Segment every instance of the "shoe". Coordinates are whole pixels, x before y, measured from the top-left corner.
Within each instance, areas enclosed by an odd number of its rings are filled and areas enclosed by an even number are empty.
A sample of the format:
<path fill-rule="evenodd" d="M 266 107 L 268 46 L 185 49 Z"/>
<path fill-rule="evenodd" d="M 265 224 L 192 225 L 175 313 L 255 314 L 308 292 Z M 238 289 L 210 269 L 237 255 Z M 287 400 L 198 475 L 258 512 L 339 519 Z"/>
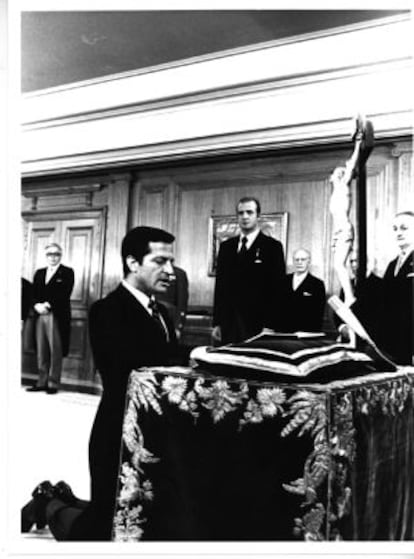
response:
<path fill-rule="evenodd" d="M 58 389 L 56 388 L 47 388 L 46 391 L 47 394 L 56 394 L 58 391 Z"/>
<path fill-rule="evenodd" d="M 42 529 L 47 525 L 46 516 L 46 507 L 49 502 L 54 496 L 54 489 L 52 485 L 49 481 L 44 481 L 35 488 L 32 493 L 32 499 L 22 508 L 21 515 L 21 530 L 23 534 L 29 532 L 34 524 L 38 530 Z"/>
<path fill-rule="evenodd" d="M 46 391 L 47 389 L 47 387 L 45 386 L 37 386 L 35 385 L 25 389 L 29 392 L 33 392 Z"/>
<path fill-rule="evenodd" d="M 71 488 L 67 483 L 63 481 L 59 481 L 54 487 L 54 496 L 69 505 L 74 504 L 79 500 L 74 494 Z"/>

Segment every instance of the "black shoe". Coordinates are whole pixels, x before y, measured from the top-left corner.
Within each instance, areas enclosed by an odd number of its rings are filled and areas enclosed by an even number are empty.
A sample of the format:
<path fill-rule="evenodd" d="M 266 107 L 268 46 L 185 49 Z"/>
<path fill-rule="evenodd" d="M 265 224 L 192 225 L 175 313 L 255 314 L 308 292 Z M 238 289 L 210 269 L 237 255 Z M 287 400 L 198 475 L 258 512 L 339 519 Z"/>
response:
<path fill-rule="evenodd" d="M 67 483 L 63 481 L 59 481 L 54 487 L 54 496 L 69 505 L 74 504 L 79 500 L 74 494 L 71 488 Z"/>
<path fill-rule="evenodd" d="M 31 392 L 47 391 L 47 387 L 45 386 L 35 386 L 37 385 L 26 388 L 26 391 Z"/>
<path fill-rule="evenodd" d="M 37 530 L 42 529 L 47 525 L 46 516 L 46 507 L 49 502 L 54 496 L 54 490 L 52 484 L 48 481 L 44 481 L 35 488 L 32 493 L 32 499 L 22 508 L 21 515 L 21 531 L 24 533 L 29 532 L 35 523 Z"/>
<path fill-rule="evenodd" d="M 56 388 L 47 388 L 46 390 L 47 394 L 56 394 L 58 391 L 58 389 Z"/>

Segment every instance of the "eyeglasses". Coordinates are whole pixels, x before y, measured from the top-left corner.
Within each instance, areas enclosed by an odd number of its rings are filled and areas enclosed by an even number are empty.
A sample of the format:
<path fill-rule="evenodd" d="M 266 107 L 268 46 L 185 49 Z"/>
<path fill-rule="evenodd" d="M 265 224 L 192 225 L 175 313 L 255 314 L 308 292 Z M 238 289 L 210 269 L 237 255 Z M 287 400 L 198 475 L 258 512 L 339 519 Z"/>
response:
<path fill-rule="evenodd" d="M 47 255 L 45 256 L 57 256 L 55 257 L 61 256 L 61 253 L 57 252 L 49 252 L 45 254 Z"/>

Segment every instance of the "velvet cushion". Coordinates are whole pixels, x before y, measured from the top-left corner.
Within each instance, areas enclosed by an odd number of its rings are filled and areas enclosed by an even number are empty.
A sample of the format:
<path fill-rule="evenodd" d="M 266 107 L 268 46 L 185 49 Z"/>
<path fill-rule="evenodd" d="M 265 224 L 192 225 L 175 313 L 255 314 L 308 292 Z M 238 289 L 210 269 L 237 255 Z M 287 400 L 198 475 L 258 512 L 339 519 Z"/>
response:
<path fill-rule="evenodd" d="M 338 343 L 320 336 L 302 338 L 294 335 L 271 334 L 267 333 L 241 343 L 214 348 L 205 346 L 195 348 L 190 355 L 193 361 L 204 370 L 218 375 L 222 374 L 239 378 L 257 378 L 261 380 L 303 381 L 304 379 L 320 382 L 356 376 L 382 370 L 390 370 L 389 366 L 385 367 L 377 357 L 354 348 L 348 344 Z"/>

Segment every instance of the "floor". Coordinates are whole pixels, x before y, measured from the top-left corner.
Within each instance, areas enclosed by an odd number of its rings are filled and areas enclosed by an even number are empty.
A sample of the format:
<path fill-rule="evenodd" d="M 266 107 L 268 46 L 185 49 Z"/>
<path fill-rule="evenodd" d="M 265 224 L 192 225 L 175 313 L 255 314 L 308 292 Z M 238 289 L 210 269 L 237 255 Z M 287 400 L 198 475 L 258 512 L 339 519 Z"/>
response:
<path fill-rule="evenodd" d="M 22 388 L 16 396 L 16 402 L 11 408 L 17 419 L 12 423 L 18 427 L 10 440 L 12 463 L 11 473 L 19 475 L 14 494 L 18 495 L 18 502 L 24 505 L 30 498 L 31 493 L 36 485 L 45 480 L 49 480 L 53 483 L 63 480 L 70 484 L 75 494 L 80 498 L 89 499 L 89 493 L 88 440 L 100 396 L 61 391 L 55 395 L 48 395 L 43 392 L 31 393 Z M 33 532 L 23 537 L 31 538 L 36 537 L 41 538 L 50 537 L 47 531 Z M 24 468 L 19 467 L 24 464 Z"/>

